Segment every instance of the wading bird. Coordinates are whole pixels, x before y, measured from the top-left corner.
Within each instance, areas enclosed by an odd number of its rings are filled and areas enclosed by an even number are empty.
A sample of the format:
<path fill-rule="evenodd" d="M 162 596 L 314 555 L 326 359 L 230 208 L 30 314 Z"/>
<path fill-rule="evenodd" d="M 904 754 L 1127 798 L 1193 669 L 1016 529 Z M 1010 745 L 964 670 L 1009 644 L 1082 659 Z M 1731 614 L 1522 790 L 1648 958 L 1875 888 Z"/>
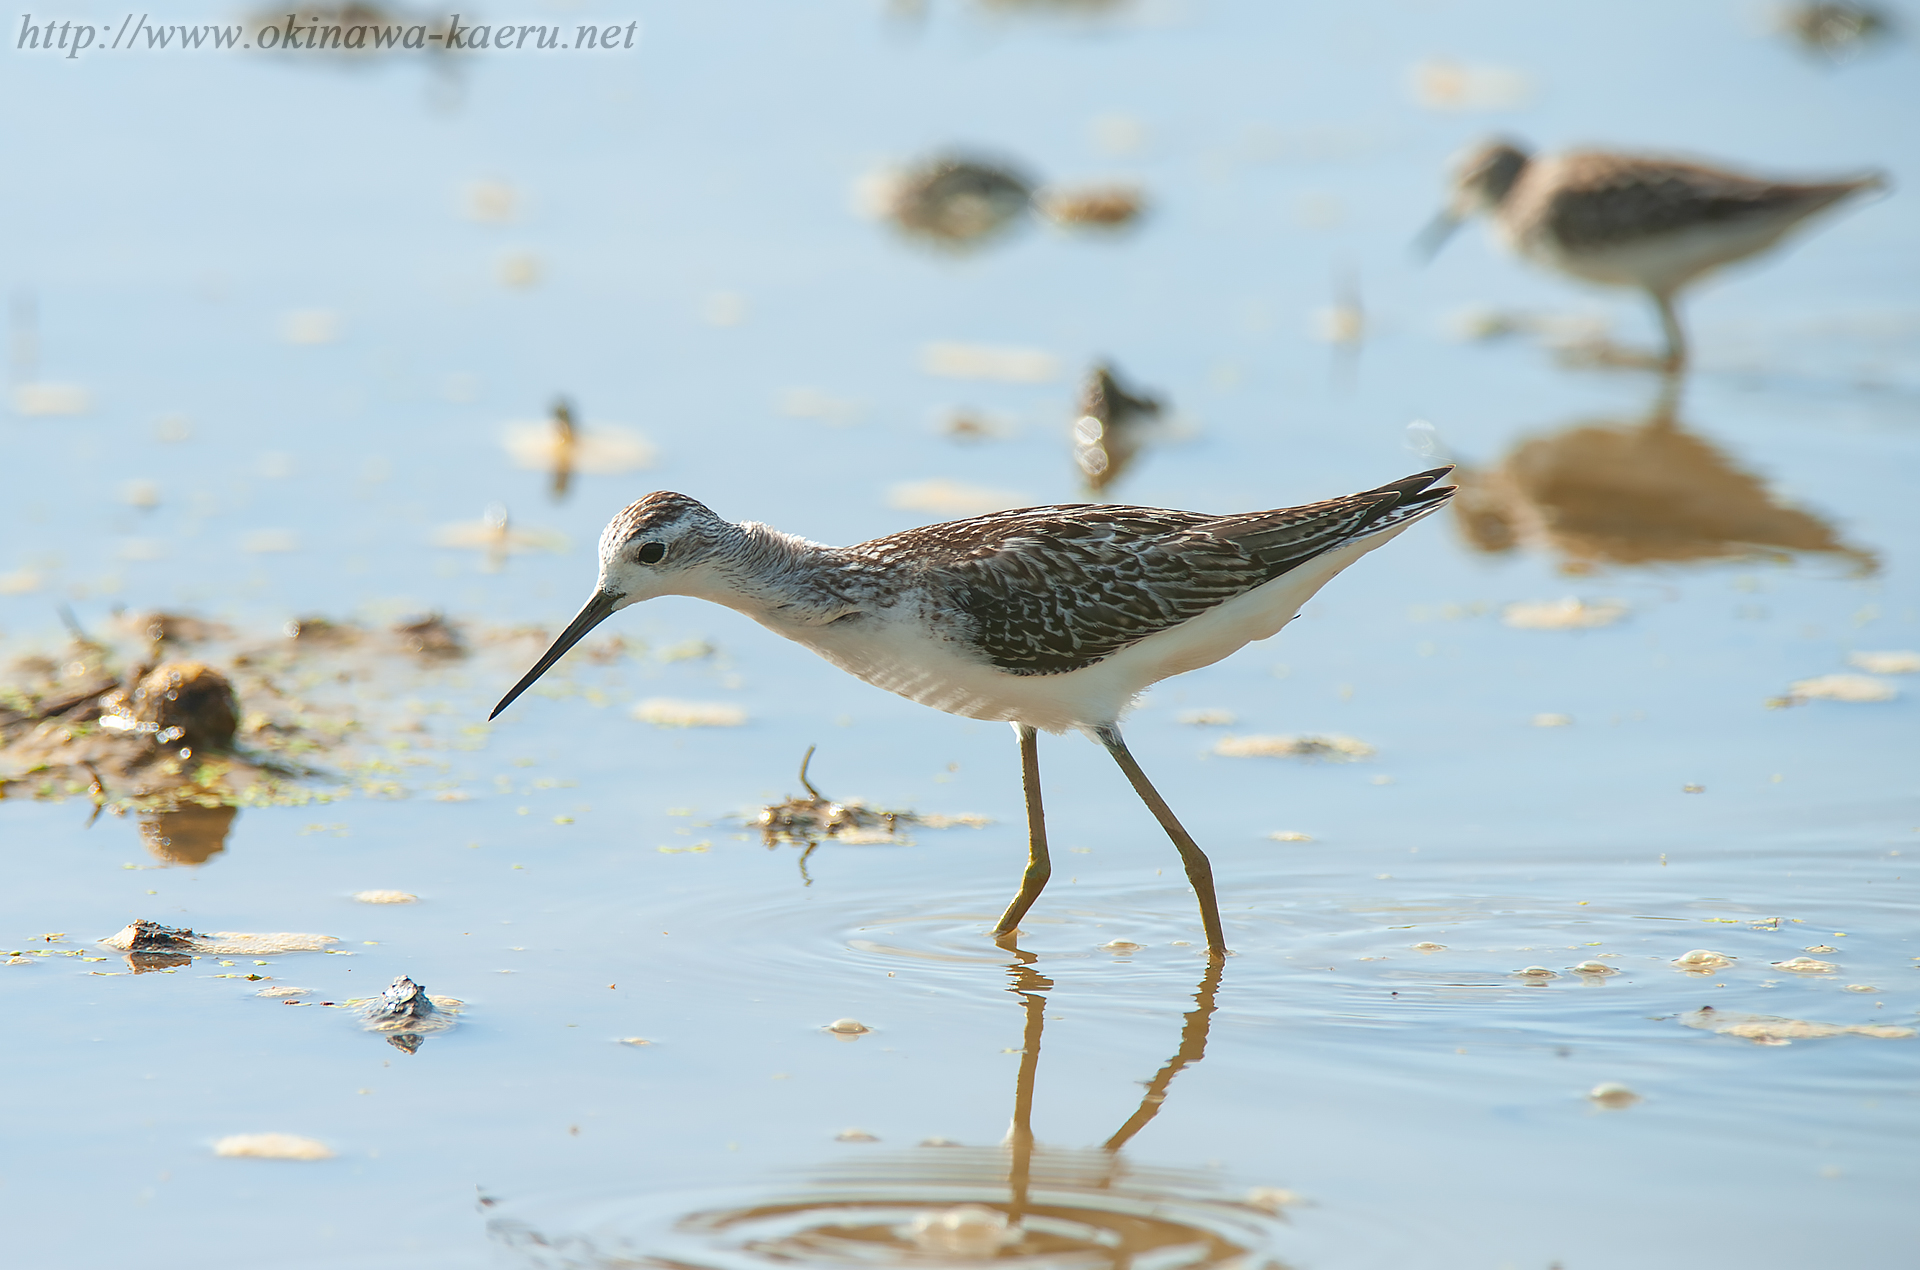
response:
<path fill-rule="evenodd" d="M 1654 301 L 1666 340 L 1664 369 L 1675 372 L 1685 364 L 1688 343 L 1674 307 L 1676 293 L 1710 271 L 1768 250 L 1808 217 L 1857 193 L 1885 185 L 1879 173 L 1828 182 L 1793 182 L 1762 179 L 1686 161 L 1594 150 L 1535 157 L 1511 141 L 1495 139 L 1468 153 L 1454 170 L 1450 203 L 1420 238 L 1425 253 L 1435 254 L 1464 220 L 1479 213 L 1489 216 L 1500 239 L 1515 253 L 1536 264 L 1589 282 L 1644 289 Z"/>
<path fill-rule="evenodd" d="M 1131 506 L 1067 504 L 1013 510 L 914 529 L 848 547 L 825 547 L 754 522 L 728 523 L 696 500 L 670 491 L 650 493 L 614 517 L 601 536 L 599 580 L 586 605 L 489 716 L 496 717 L 594 627 L 622 608 L 663 594 L 694 596 L 733 608 L 871 684 L 961 717 L 1012 722 L 1019 741 L 1030 842 L 1029 861 L 1018 893 L 994 929 L 996 938 L 1010 938 L 1050 877 L 1037 754 L 1037 733 L 1078 729 L 1104 745 L 1176 846 L 1197 896 L 1211 956 L 1226 955 L 1210 863 L 1147 778 L 1122 739 L 1118 719 L 1137 694 L 1156 681 L 1217 662 L 1250 642 L 1274 635 L 1332 576 L 1446 502 L 1455 490 L 1433 485 L 1452 469 L 1444 466 L 1367 491 L 1306 506 L 1222 516 Z"/>

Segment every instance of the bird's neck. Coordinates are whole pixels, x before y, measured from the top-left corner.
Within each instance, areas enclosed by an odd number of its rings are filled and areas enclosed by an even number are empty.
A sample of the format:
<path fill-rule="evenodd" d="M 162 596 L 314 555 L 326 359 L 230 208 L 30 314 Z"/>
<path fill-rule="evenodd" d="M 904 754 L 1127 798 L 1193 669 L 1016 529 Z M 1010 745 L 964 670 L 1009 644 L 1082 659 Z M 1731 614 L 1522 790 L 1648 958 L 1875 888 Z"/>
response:
<path fill-rule="evenodd" d="M 811 626 L 831 621 L 845 612 L 849 605 L 827 585 L 832 549 L 756 522 L 724 525 L 718 561 L 688 593 L 728 606 L 769 626 Z"/>

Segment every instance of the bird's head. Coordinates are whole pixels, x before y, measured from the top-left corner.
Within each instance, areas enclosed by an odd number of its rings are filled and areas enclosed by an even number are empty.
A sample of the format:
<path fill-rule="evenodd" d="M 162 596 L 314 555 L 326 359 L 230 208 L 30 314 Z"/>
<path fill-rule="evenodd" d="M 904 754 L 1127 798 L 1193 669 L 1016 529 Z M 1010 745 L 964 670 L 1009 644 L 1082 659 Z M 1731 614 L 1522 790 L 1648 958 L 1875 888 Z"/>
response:
<path fill-rule="evenodd" d="M 698 501 L 677 493 L 658 491 L 638 500 L 611 519 L 599 542 L 599 576 L 593 595 L 523 679 L 497 705 L 489 718 L 497 716 L 603 620 L 622 608 L 660 595 L 698 593 L 715 563 L 718 547 L 731 527 Z"/>
<path fill-rule="evenodd" d="M 1529 154 L 1511 139 L 1493 138 L 1478 145 L 1463 155 L 1455 164 L 1450 181 L 1448 204 L 1418 239 L 1417 246 L 1428 259 L 1435 255 L 1461 223 L 1473 216 L 1492 212 L 1504 201 L 1529 161 Z"/>

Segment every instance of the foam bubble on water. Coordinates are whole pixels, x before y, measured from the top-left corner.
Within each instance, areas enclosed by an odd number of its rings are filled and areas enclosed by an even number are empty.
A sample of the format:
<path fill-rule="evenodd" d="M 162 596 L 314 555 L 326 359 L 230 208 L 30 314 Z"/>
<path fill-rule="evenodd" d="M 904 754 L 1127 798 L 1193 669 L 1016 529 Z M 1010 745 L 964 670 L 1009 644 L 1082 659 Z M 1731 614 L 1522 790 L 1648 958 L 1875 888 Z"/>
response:
<path fill-rule="evenodd" d="M 1623 1109 L 1643 1101 L 1643 1097 L 1624 1084 L 1613 1082 L 1597 1084 L 1586 1096 L 1598 1106 L 1608 1109 Z"/>
<path fill-rule="evenodd" d="M 1630 610 L 1625 602 L 1612 599 L 1585 601 L 1572 597 L 1557 600 L 1518 602 L 1507 606 L 1502 613 L 1503 624 L 1518 629 L 1553 630 L 1588 629 L 1603 627 L 1616 623 L 1626 616 Z"/>
<path fill-rule="evenodd" d="M 335 1152 L 316 1139 L 285 1133 L 232 1134 L 214 1143 L 214 1154 L 224 1157 L 313 1161 L 333 1158 Z"/>
<path fill-rule="evenodd" d="M 649 698 L 636 703 L 632 710 L 634 718 L 658 727 L 739 727 L 748 720 L 743 708 L 729 704 L 660 698 Z"/>
<path fill-rule="evenodd" d="M 1849 664 L 1875 675 L 1920 674 L 1920 651 L 1899 650 L 1895 651 L 1858 651 L 1849 655 Z"/>

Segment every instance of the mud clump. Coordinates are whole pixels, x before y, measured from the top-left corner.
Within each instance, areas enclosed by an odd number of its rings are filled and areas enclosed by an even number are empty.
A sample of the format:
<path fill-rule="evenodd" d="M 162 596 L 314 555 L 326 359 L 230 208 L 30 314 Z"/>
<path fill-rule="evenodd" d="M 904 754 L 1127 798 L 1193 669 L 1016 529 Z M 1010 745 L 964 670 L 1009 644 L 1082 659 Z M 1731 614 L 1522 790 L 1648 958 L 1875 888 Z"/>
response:
<path fill-rule="evenodd" d="M 307 616 L 290 620 L 283 626 L 283 633 L 287 638 L 304 647 L 337 647 L 357 643 L 362 633 L 360 628 L 349 623 L 337 623 L 323 617 Z"/>
<path fill-rule="evenodd" d="M 175 661 L 161 664 L 137 681 L 129 701 L 103 702 L 102 726 L 115 728 L 114 719 L 129 720 L 118 725 L 119 730 L 148 733 L 163 745 L 178 741 L 193 749 L 225 750 L 232 746 L 239 723 L 239 705 L 231 683 L 221 672 L 201 661 Z"/>
<path fill-rule="evenodd" d="M 204 662 L 180 660 L 137 671 L 124 688 L 89 655 L 67 666 L 59 682 L 32 681 L 0 689 L 0 788 L 39 779 L 38 797 L 87 792 L 99 808 L 112 799 L 130 798 L 145 810 L 172 810 L 183 800 L 206 805 L 205 791 L 190 790 L 214 755 L 221 770 L 246 764 L 225 757 L 233 749 L 240 720 L 239 699 L 226 675 Z M 31 675 L 37 667 L 15 665 Z M 115 804 L 116 815 L 127 807 Z"/>
<path fill-rule="evenodd" d="M 428 1034 L 452 1028 L 462 1002 L 452 998 L 430 996 L 422 986 L 403 974 L 395 978 L 379 997 L 363 1003 L 361 1012 L 364 1026 L 370 1031 L 383 1033 L 390 1044 L 409 1054 L 416 1052 Z"/>
<path fill-rule="evenodd" d="M 457 628 L 442 615 L 435 613 L 394 627 L 393 632 L 404 650 L 426 659 L 452 659 L 467 656 L 467 649 Z"/>
<path fill-rule="evenodd" d="M 187 928 L 171 928 L 147 919 L 137 919 L 121 932 L 101 942 L 128 952 L 197 952 L 196 942 L 205 938 Z"/>
<path fill-rule="evenodd" d="M 188 614 L 155 611 L 147 613 L 122 614 L 119 619 L 120 625 L 130 632 L 156 645 L 201 643 L 231 637 L 232 631 L 223 625 Z"/>

